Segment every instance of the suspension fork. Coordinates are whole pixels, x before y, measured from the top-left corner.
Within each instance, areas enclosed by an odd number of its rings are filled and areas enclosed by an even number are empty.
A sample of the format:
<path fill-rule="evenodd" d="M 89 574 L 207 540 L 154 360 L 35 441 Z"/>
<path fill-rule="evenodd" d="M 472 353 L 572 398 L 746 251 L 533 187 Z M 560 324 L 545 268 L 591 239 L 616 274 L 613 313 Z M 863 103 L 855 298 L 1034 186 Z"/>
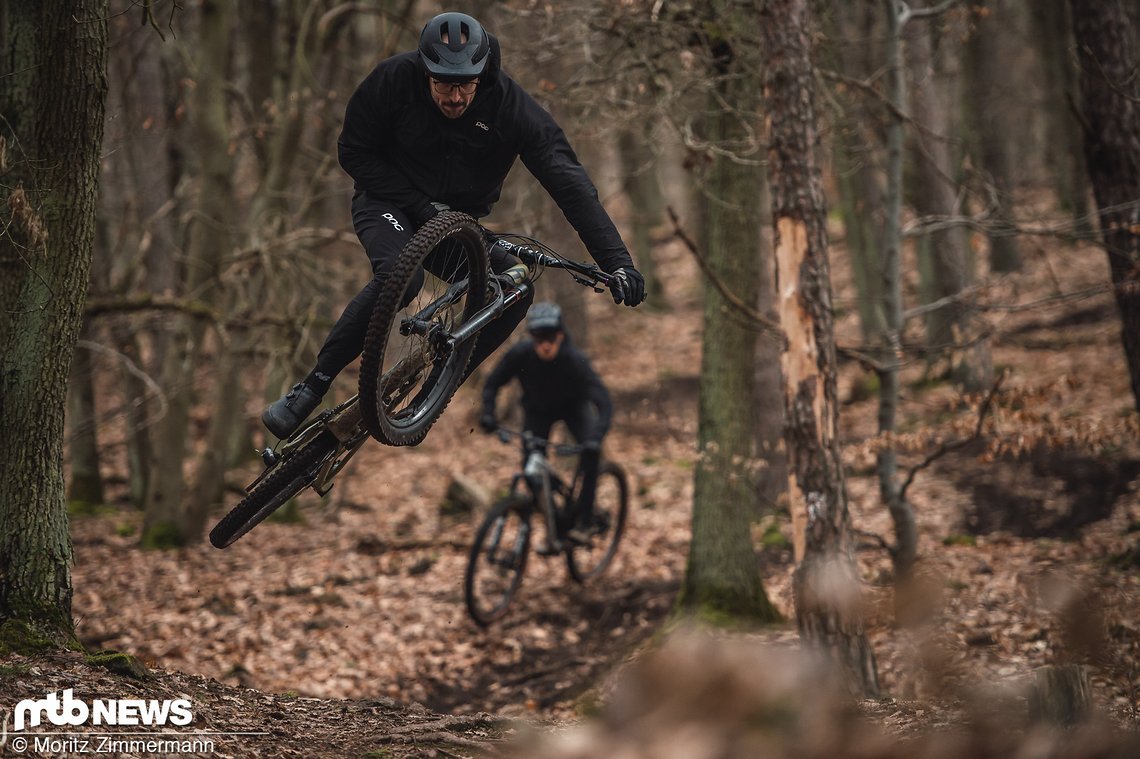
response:
<path fill-rule="evenodd" d="M 447 341 L 449 346 L 453 349 L 460 344 L 472 338 L 488 324 L 501 316 L 507 308 L 520 300 L 534 288 L 529 282 L 524 281 L 505 292 L 501 292 L 496 296 L 496 300 L 480 311 L 470 320 L 466 322 L 448 336 Z"/>

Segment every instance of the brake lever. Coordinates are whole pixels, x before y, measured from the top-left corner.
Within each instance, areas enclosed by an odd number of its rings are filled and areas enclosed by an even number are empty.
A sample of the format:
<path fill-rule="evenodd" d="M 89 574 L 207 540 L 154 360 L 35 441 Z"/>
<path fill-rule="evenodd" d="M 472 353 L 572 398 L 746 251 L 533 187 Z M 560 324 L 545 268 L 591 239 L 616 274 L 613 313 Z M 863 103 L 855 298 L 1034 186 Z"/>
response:
<path fill-rule="evenodd" d="M 588 278 L 574 273 L 570 276 L 579 284 L 590 288 L 597 293 L 602 293 L 606 292 L 606 288 L 599 285 L 599 280 L 592 278 Z"/>

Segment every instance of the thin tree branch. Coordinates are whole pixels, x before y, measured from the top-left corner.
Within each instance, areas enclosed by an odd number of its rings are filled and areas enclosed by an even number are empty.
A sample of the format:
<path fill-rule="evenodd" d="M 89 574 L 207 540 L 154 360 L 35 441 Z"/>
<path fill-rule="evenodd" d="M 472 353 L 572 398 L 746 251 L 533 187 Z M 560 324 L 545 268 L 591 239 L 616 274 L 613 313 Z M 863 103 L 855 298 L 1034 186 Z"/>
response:
<path fill-rule="evenodd" d="M 1003 373 L 996 378 L 994 383 L 988 392 L 978 412 L 978 417 L 974 432 L 970 437 L 941 444 L 937 449 L 926 456 L 921 462 L 910 469 L 905 480 L 899 490 L 898 498 L 900 502 L 905 501 L 906 492 L 920 470 L 924 469 L 943 456 L 953 451 L 961 448 L 979 439 L 982 433 L 984 423 L 994 399 L 1007 374 Z"/>
<path fill-rule="evenodd" d="M 111 356 L 122 363 L 127 372 L 139 379 L 151 392 L 158 401 L 159 405 L 155 416 L 140 423 L 135 427 L 136 431 L 152 425 L 165 417 L 168 407 L 166 395 L 158 384 L 153 378 L 134 363 L 130 357 L 123 353 L 94 342 L 86 340 L 77 340 L 76 347 Z M 133 400 L 133 407 L 137 408 L 145 402 L 146 398 L 138 398 Z"/>
<path fill-rule="evenodd" d="M 705 277 L 731 306 L 750 320 L 753 326 L 783 342 L 784 338 L 783 331 L 779 324 L 765 316 L 731 292 L 722 280 L 711 270 L 696 244 L 684 229 L 674 208 L 670 205 L 665 208 L 673 226 L 674 235 L 682 241 L 695 260 Z"/>

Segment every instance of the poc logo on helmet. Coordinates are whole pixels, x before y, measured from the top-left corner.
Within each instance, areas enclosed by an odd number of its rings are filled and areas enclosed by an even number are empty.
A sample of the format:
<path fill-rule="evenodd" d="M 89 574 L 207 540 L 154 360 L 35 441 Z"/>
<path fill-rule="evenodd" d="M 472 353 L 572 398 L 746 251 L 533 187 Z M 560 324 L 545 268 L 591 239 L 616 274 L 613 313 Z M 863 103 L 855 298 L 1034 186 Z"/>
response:
<path fill-rule="evenodd" d="M 381 215 L 390 222 L 397 231 L 404 231 L 403 227 L 393 215 L 388 213 Z"/>

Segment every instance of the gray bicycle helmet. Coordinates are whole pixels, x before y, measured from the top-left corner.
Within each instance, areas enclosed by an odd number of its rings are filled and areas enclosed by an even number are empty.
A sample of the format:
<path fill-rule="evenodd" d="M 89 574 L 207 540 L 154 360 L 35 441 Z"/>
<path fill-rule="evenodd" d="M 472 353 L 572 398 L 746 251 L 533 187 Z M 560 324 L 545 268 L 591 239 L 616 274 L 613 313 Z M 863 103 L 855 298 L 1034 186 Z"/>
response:
<path fill-rule="evenodd" d="M 422 29 L 419 42 L 419 55 L 422 64 L 429 75 L 440 81 L 467 81 L 480 76 L 486 68 L 490 52 L 489 36 L 480 23 L 471 16 L 457 12 L 446 12 L 432 18 Z"/>
<path fill-rule="evenodd" d="M 562 330 L 562 310 L 559 305 L 549 302 L 533 304 L 528 313 L 527 320 L 527 329 L 532 332 Z"/>

